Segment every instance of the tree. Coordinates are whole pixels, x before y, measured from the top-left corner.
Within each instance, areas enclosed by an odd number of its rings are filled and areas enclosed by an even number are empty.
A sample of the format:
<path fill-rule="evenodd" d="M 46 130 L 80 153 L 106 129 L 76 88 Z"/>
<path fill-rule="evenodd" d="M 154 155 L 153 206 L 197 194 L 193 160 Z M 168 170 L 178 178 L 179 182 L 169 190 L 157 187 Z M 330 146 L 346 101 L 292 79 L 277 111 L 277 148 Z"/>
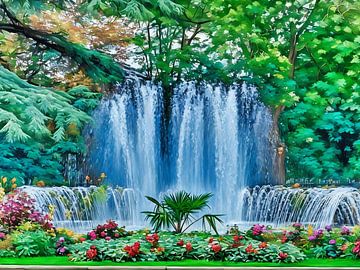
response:
<path fill-rule="evenodd" d="M 199 81 L 203 80 L 220 81 L 224 81 L 227 77 L 222 71 L 223 64 L 214 56 L 214 51 L 208 51 L 210 39 L 207 30 L 207 24 L 210 22 L 209 17 L 211 5 L 202 1 L 180 0 L 168 0 L 156 1 L 136 0 L 114 1 L 97 0 L 95 1 L 88 1 L 92 11 L 101 12 L 109 16 L 115 16 L 120 17 L 125 16 L 130 19 L 138 25 L 138 30 L 133 40 L 134 45 L 136 45 L 136 55 L 141 66 L 141 70 L 145 73 L 148 79 L 154 79 L 162 84 L 164 91 L 164 96 L 165 120 L 169 119 L 171 106 L 170 101 L 172 94 L 173 87 L 182 80 L 194 80 Z"/>
<path fill-rule="evenodd" d="M 309 32 L 305 33 L 299 41 L 298 58 L 295 74 L 298 87 L 296 93 L 300 101 L 285 111 L 283 117 L 285 138 L 289 147 L 289 177 L 325 178 L 339 180 L 360 179 L 360 165 L 359 154 L 360 132 L 358 123 L 360 118 L 359 74 L 360 41 L 359 36 L 360 22 L 359 18 L 360 8 L 358 1 L 320 1 L 317 13 L 314 18 L 317 22 Z"/>
<path fill-rule="evenodd" d="M 273 164 L 274 164 L 273 174 L 277 183 L 283 184 L 285 180 L 285 145 L 281 138 L 279 127 L 279 118 L 285 107 L 292 106 L 298 99 L 295 93 L 296 87 L 295 71 L 299 41 L 302 35 L 310 29 L 314 22 L 314 13 L 318 8 L 318 1 L 296 1 L 292 2 L 282 1 L 262 1 L 231 0 L 227 1 L 213 1 L 213 13 L 212 21 L 213 43 L 216 50 L 222 53 L 221 57 L 228 60 L 228 73 L 235 77 L 239 77 L 256 85 L 264 102 L 272 109 L 273 117 L 273 124 L 270 137 L 275 149 Z M 237 71 L 242 69 L 243 75 Z"/>
<path fill-rule="evenodd" d="M 179 191 L 173 194 L 165 195 L 161 202 L 150 196 L 146 196 L 147 199 L 155 205 L 153 211 L 142 212 L 146 215 L 146 219 L 149 220 L 155 231 L 157 231 L 161 228 L 167 228 L 171 226 L 177 234 L 185 231 L 198 221 L 202 220 L 204 227 L 206 223 L 218 234 L 216 224 L 218 222 L 222 223 L 222 221 L 219 214 L 205 214 L 197 218 L 193 215 L 198 213 L 208 206 L 209 208 L 208 201 L 213 195 L 209 193 L 198 195 L 192 195 L 184 191 Z"/>
<path fill-rule="evenodd" d="M 125 73 L 121 65 L 104 52 L 110 45 L 117 50 L 116 57 L 120 60 L 129 36 L 125 34 L 120 22 L 107 20 L 104 26 L 109 30 L 104 32 L 96 21 L 86 16 L 79 16 L 72 1 L 23 1 L 1 0 L 0 5 L 0 64 L 22 77 L 27 83 L 14 74 L 0 66 L 0 92 L 0 143 L 1 155 L 0 175 L 17 178 L 30 183 L 37 179 L 49 182 L 63 183 L 64 168 L 63 164 L 69 154 L 79 155 L 84 152 L 84 141 L 81 135 L 81 127 L 92 118 L 87 115 L 96 105 L 100 95 L 89 91 L 86 87 L 80 86 L 84 84 L 96 91 L 100 90 L 98 85 L 114 84 L 122 79 Z M 65 91 L 56 91 L 54 87 Z"/>
<path fill-rule="evenodd" d="M 50 62 L 51 61 L 57 61 L 64 58 L 76 65 L 75 69 L 83 70 L 85 74 L 98 83 L 109 84 L 114 84 L 119 81 L 121 81 L 125 74 L 123 67 L 109 56 L 96 50 L 92 50 L 79 43 L 72 42 L 67 39 L 67 35 L 76 33 L 81 37 L 80 31 L 75 31 L 71 32 L 67 24 L 68 29 L 64 28 L 56 29 L 54 25 L 60 26 L 54 23 L 52 27 L 47 27 L 36 21 L 35 15 L 29 16 L 33 12 L 38 12 L 46 9 L 53 10 L 56 8 L 64 9 L 73 1 L 63 1 L 51 3 L 49 2 L 27 1 L 25 2 L 8 0 L 10 1 L 0 1 L 0 17 L 2 17 L 2 23 L 0 23 L 0 30 L 4 32 L 15 34 L 33 42 L 31 44 L 27 44 L 26 49 L 36 53 L 31 55 L 42 59 L 33 59 L 33 68 L 43 65 L 42 61 Z M 3 35 L 0 40 L 4 39 Z M 20 21 L 19 17 L 23 18 Z M 72 35 L 73 40 L 75 35 Z M 4 56 L 1 60 L 4 61 Z M 61 32 L 54 32 L 57 30 Z"/>
<path fill-rule="evenodd" d="M 13 73 L 0 66 L 0 148 L 1 152 L 0 163 L 0 176 L 15 177 L 23 182 L 31 183 L 35 179 L 57 182 L 62 182 L 63 168 L 61 164 L 62 157 L 69 153 L 79 153 L 83 147 L 79 129 L 91 119 L 86 113 L 97 105 L 98 94 L 90 92 L 87 88 L 79 86 L 71 89 L 66 93 L 52 89 L 35 86 L 23 81 Z"/>

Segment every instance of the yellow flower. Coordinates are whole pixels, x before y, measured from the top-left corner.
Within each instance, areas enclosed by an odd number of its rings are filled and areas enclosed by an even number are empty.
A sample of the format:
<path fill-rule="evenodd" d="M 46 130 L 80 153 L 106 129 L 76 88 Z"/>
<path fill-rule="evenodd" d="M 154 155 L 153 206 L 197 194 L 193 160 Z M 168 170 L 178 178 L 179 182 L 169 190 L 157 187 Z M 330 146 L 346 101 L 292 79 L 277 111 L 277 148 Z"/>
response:
<path fill-rule="evenodd" d="M 14 189 L 18 186 L 15 184 L 14 184 L 12 185 L 12 189 Z"/>
<path fill-rule="evenodd" d="M 15 184 L 16 182 L 16 178 L 15 177 L 11 179 L 12 184 Z"/>
<path fill-rule="evenodd" d="M 5 184 L 7 181 L 7 177 L 3 177 L 2 179 L 2 183 Z"/>
<path fill-rule="evenodd" d="M 314 235 L 313 234 L 313 228 L 310 224 L 308 227 L 308 236 Z"/>
<path fill-rule="evenodd" d="M 67 236 L 72 237 L 74 234 L 74 232 L 70 230 L 69 229 L 66 233 Z"/>
<path fill-rule="evenodd" d="M 105 178 L 106 176 L 107 175 L 103 172 L 102 174 L 101 172 L 100 178 Z"/>

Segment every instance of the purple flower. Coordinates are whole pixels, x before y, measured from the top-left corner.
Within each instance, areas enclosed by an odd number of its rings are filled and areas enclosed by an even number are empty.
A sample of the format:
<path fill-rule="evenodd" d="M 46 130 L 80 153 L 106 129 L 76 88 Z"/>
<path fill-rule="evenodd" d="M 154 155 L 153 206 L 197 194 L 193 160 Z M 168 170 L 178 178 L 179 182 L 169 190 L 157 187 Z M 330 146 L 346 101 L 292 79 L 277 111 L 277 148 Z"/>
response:
<path fill-rule="evenodd" d="M 325 230 L 329 232 L 332 231 L 332 226 L 330 225 L 326 225 L 325 228 Z"/>
<path fill-rule="evenodd" d="M 1 232 L 0 233 L 0 239 L 5 239 L 6 235 L 5 233 Z"/>
<path fill-rule="evenodd" d="M 313 241 L 317 239 L 318 238 L 314 235 L 312 235 L 308 237 L 308 240 Z"/>
<path fill-rule="evenodd" d="M 336 240 L 332 239 L 329 241 L 330 246 L 331 245 L 335 245 L 336 244 Z"/>
<path fill-rule="evenodd" d="M 317 237 L 321 237 L 323 234 L 323 230 L 322 229 L 318 229 L 320 230 L 316 230 L 314 233 L 314 236 Z"/>
<path fill-rule="evenodd" d="M 350 229 L 348 227 L 344 226 L 343 225 L 341 232 L 342 235 L 350 235 Z"/>
<path fill-rule="evenodd" d="M 265 227 L 264 225 L 256 224 L 252 227 L 252 234 L 256 236 L 260 235 L 265 231 Z"/>

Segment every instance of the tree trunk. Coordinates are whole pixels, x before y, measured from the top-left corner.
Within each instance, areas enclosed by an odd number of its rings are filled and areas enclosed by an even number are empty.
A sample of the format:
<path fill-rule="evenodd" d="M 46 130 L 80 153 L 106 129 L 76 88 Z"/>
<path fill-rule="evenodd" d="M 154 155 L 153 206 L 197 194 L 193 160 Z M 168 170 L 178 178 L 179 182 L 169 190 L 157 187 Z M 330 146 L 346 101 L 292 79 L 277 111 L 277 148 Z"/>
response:
<path fill-rule="evenodd" d="M 284 105 L 277 106 L 273 114 L 273 120 L 272 127 L 270 133 L 270 138 L 271 144 L 274 148 L 273 149 L 273 158 L 272 162 L 273 166 L 273 183 L 277 185 L 284 185 L 286 177 L 285 168 L 285 149 L 286 151 L 285 143 L 282 142 L 281 139 L 279 127 L 279 120 L 281 113 L 284 109 Z"/>

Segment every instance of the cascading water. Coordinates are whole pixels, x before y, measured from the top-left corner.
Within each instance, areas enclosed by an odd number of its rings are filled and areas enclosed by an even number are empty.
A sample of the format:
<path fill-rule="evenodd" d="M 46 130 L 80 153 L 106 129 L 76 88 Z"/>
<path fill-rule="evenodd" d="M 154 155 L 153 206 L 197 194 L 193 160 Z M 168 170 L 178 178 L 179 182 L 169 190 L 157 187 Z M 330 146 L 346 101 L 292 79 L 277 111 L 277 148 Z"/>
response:
<path fill-rule="evenodd" d="M 260 187 L 258 186 L 251 189 L 243 189 L 240 199 L 243 203 L 243 210 L 241 214 L 241 220 L 251 223 L 255 222 L 272 223 L 276 226 L 280 226 L 293 222 L 298 222 L 311 224 L 322 228 L 327 225 L 334 224 L 340 225 L 345 224 L 354 225 L 360 223 L 360 194 L 359 190 L 351 187 L 342 187 L 326 189 L 317 188 L 303 189 L 298 189 L 279 187 L 264 186 Z"/>
<path fill-rule="evenodd" d="M 54 224 L 58 227 L 64 227 L 72 229 L 76 231 L 86 231 L 105 221 L 110 218 L 116 217 L 117 220 L 121 220 L 123 225 L 134 224 L 132 208 L 128 206 L 135 204 L 134 193 L 132 189 L 125 189 L 117 188 L 113 189 L 93 186 L 88 188 L 84 187 L 68 188 L 70 187 L 58 187 L 40 188 L 29 186 L 24 186 L 20 189 L 23 190 L 31 197 L 35 200 L 35 207 L 39 210 L 49 214 L 49 209 L 54 208 Z"/>
<path fill-rule="evenodd" d="M 89 146 L 89 155 L 82 170 L 94 175 L 104 172 L 108 175 L 106 183 L 112 186 L 106 189 L 93 187 L 79 187 L 75 188 L 59 187 L 47 188 L 23 187 L 36 201 L 37 208 L 47 211 L 50 204 L 55 206 L 55 223 L 60 226 L 65 225 L 78 231 L 88 229 L 110 218 L 119 220 L 121 224 L 142 226 L 144 221 L 140 211 L 151 208 L 143 196 L 147 195 L 158 197 L 166 191 L 183 190 L 194 193 L 212 192 L 214 197 L 211 203 L 212 211 L 226 214 L 225 220 L 230 223 L 234 221 L 250 225 L 256 222 L 271 223 L 277 226 L 285 225 L 291 222 L 302 222 L 322 226 L 329 224 L 360 224 L 360 191 L 354 188 L 310 189 L 296 189 L 256 185 L 271 184 L 272 176 L 268 174 L 273 154 L 268 138 L 271 122 L 270 113 L 262 103 L 258 102 L 256 89 L 244 85 L 235 85 L 227 88 L 221 85 L 184 83 L 175 88 L 171 103 L 171 114 L 168 124 L 164 125 L 164 116 L 162 88 L 150 82 L 143 83 L 137 80 L 129 81 L 119 87 L 118 92 L 104 99 L 94 114 L 94 125 L 89 127 L 86 132 Z"/>
<path fill-rule="evenodd" d="M 90 155 L 87 161 L 89 171 L 97 172 L 104 171 L 108 176 L 108 180 L 111 184 L 132 188 L 143 197 L 147 195 L 158 197 L 160 193 L 170 190 L 185 190 L 192 193 L 212 192 L 214 196 L 212 204 L 214 211 L 227 214 L 229 220 L 238 217 L 238 198 L 240 190 L 250 183 L 258 184 L 270 181 L 268 174 L 270 149 L 267 137 L 271 122 L 268 109 L 257 100 L 257 93 L 255 89 L 244 84 L 240 86 L 236 85 L 227 88 L 221 85 L 183 83 L 175 89 L 171 102 L 172 106 L 171 117 L 164 137 L 162 88 L 149 82 L 131 81 L 119 87 L 118 93 L 104 100 L 94 115 L 96 125 L 89 132 L 91 139 Z M 137 204 L 138 212 L 149 208 L 144 199 L 140 199 Z M 139 223 L 144 219 L 139 215 Z"/>

